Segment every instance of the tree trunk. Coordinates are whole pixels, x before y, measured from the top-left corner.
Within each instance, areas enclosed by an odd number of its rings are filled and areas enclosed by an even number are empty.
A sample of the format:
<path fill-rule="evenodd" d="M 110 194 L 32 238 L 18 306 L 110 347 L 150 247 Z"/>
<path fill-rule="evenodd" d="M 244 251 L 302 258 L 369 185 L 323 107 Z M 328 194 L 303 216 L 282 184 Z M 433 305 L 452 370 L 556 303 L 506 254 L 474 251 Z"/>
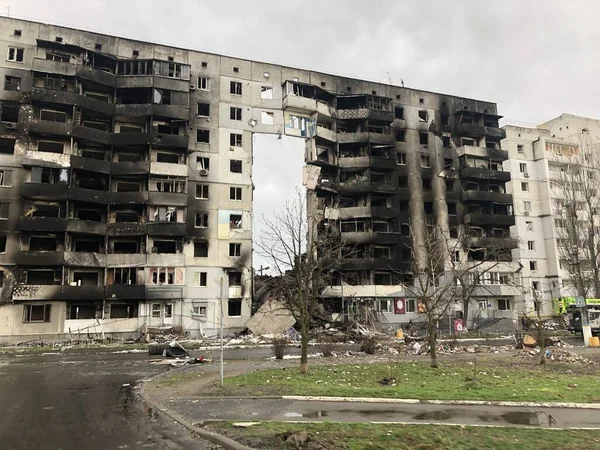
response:
<path fill-rule="evenodd" d="M 467 325 L 468 320 L 469 308 L 470 298 L 468 299 L 463 300 L 463 319 L 462 317 L 463 325 L 463 330 Z"/>
<path fill-rule="evenodd" d="M 428 339 L 430 348 L 431 368 L 437 368 L 438 366 L 436 348 L 436 332 L 435 327 L 434 318 L 428 315 Z"/>
<path fill-rule="evenodd" d="M 308 374 L 309 370 L 308 363 L 308 353 L 309 331 L 309 326 L 306 319 L 304 317 L 301 323 L 301 349 L 300 372 L 303 374 Z"/>
<path fill-rule="evenodd" d="M 537 320 L 538 336 L 538 343 L 540 350 L 540 364 L 543 365 L 546 363 L 546 356 L 545 335 L 543 327 L 543 322 L 541 318 L 541 302 L 538 302 Z"/>

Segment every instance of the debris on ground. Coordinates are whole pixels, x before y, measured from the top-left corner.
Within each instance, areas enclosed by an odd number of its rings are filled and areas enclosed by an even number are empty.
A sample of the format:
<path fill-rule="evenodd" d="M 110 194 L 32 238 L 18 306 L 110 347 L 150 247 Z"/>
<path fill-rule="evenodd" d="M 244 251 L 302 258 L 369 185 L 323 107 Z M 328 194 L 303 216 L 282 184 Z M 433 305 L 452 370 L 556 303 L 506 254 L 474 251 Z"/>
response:
<path fill-rule="evenodd" d="M 530 348 L 537 347 L 538 343 L 537 339 L 531 335 L 527 334 L 523 337 L 523 346 L 526 347 Z"/>
<path fill-rule="evenodd" d="M 173 341 L 169 343 L 157 344 L 152 344 L 148 346 L 148 355 L 161 355 L 164 357 L 170 357 L 179 358 L 189 356 L 188 351 L 177 341 Z"/>
<path fill-rule="evenodd" d="M 261 305 L 254 315 L 248 321 L 246 325 L 251 332 L 255 334 L 273 334 L 282 333 L 291 328 L 295 324 L 296 320 L 290 310 L 285 306 L 283 302 L 271 299 Z"/>
<path fill-rule="evenodd" d="M 557 348 L 551 350 L 547 350 L 546 355 L 547 360 L 569 363 L 594 364 L 591 360 L 575 353 L 564 350 Z M 539 357 L 540 353 L 539 347 L 535 348 L 525 348 L 515 354 L 515 356 L 524 357 Z"/>

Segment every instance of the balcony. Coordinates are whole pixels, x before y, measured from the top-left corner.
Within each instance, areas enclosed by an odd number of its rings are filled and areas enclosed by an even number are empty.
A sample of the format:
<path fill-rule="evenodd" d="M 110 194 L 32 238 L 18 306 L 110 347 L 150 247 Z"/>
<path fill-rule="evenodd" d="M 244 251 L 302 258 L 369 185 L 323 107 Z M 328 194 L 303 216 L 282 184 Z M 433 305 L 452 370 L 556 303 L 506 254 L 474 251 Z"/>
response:
<path fill-rule="evenodd" d="M 145 253 L 133 253 L 129 254 L 109 254 L 105 255 L 105 263 L 107 268 L 114 267 L 141 267 L 145 265 L 147 259 Z"/>
<path fill-rule="evenodd" d="M 379 144 L 389 145 L 391 146 L 395 145 L 395 135 L 368 132 L 364 132 L 348 133 L 342 132 L 337 134 L 337 139 L 339 143 L 358 143 L 369 142 Z"/>
<path fill-rule="evenodd" d="M 67 200 L 69 187 L 64 183 L 57 183 L 53 184 L 45 183 L 36 183 L 26 182 L 22 184 L 21 195 L 24 198 L 39 200 L 47 200 L 62 201 Z"/>
<path fill-rule="evenodd" d="M 46 73 L 57 74 L 66 76 L 71 77 L 75 76 L 77 71 L 77 65 L 69 62 L 55 61 L 39 58 L 34 58 L 32 66 L 33 71 Z"/>
<path fill-rule="evenodd" d="M 340 195 L 347 195 L 352 196 L 371 192 L 372 190 L 370 181 L 352 181 L 350 182 L 344 182 L 339 184 L 339 191 Z"/>
<path fill-rule="evenodd" d="M 370 159 L 370 166 L 372 169 L 389 170 L 396 170 L 397 166 L 397 162 L 395 159 L 383 157 L 372 156 Z"/>
<path fill-rule="evenodd" d="M 355 109 L 338 109 L 335 113 L 336 118 L 344 120 L 363 120 L 367 119 L 391 123 L 393 122 L 395 118 L 394 111 L 379 110 L 375 109 L 363 108 L 359 108 Z"/>
<path fill-rule="evenodd" d="M 165 89 L 182 92 L 189 92 L 190 81 L 164 77 L 162 76 L 141 75 L 137 76 L 116 76 L 116 87 L 119 88 L 153 88 L 152 87 Z"/>
<path fill-rule="evenodd" d="M 400 212 L 399 208 L 395 207 L 376 206 L 371 207 L 372 211 L 372 215 L 375 217 L 390 218 L 394 218 L 399 216 Z"/>
<path fill-rule="evenodd" d="M 137 191 L 135 192 L 110 192 L 110 203 L 115 204 L 144 204 L 148 203 L 148 191 Z"/>
<path fill-rule="evenodd" d="M 375 193 L 386 194 L 390 195 L 396 193 L 398 189 L 398 187 L 394 185 L 390 182 L 371 182 L 371 192 Z"/>
<path fill-rule="evenodd" d="M 164 222 L 149 222 L 147 225 L 147 234 L 153 236 L 186 236 L 186 223 Z"/>
<path fill-rule="evenodd" d="M 467 191 L 463 191 L 462 198 L 464 202 L 491 202 L 501 204 L 512 204 L 513 202 L 512 195 L 504 193 L 498 192 L 481 191 L 473 190 L 469 190 Z"/>
<path fill-rule="evenodd" d="M 104 294 L 106 299 L 115 300 L 142 300 L 146 299 L 146 293 L 145 286 L 141 285 L 115 285 L 104 286 Z"/>
<path fill-rule="evenodd" d="M 72 155 L 70 158 L 70 164 L 72 169 L 78 169 L 92 172 L 96 172 L 106 174 L 110 173 L 111 166 L 110 162 L 106 161 L 83 157 L 82 156 Z"/>
<path fill-rule="evenodd" d="M 340 261 L 339 266 L 341 270 L 370 270 L 374 269 L 375 265 L 374 258 L 370 257 L 359 257 L 355 258 L 347 258 Z"/>
<path fill-rule="evenodd" d="M 457 152 L 457 156 L 459 157 L 467 155 L 481 158 L 490 159 L 496 162 L 500 162 L 504 161 L 508 159 L 508 151 L 500 149 L 474 146 L 465 146 L 458 147 Z"/>
<path fill-rule="evenodd" d="M 119 222 L 117 223 L 111 223 L 107 224 L 106 234 L 109 236 L 128 236 L 145 235 L 147 232 L 147 223 L 129 222 Z"/>
<path fill-rule="evenodd" d="M 150 173 L 152 174 L 174 176 L 186 177 L 188 174 L 188 168 L 187 164 L 180 164 L 157 162 L 151 162 L 150 165 Z"/>
<path fill-rule="evenodd" d="M 317 112 L 317 103 L 316 99 L 310 98 L 305 97 L 297 95 L 286 95 L 283 100 L 282 106 L 284 110 L 289 110 L 302 112 L 311 114 Z"/>
<path fill-rule="evenodd" d="M 183 106 L 173 105 L 151 104 L 117 104 L 115 107 L 115 115 L 127 117 L 138 117 L 157 116 L 177 119 L 187 121 L 190 115 L 189 108 Z"/>
<path fill-rule="evenodd" d="M 112 175 L 132 175 L 147 174 L 149 171 L 149 162 L 145 161 L 138 161 L 136 162 L 112 162 L 110 170 Z"/>
<path fill-rule="evenodd" d="M 154 285 L 146 285 L 146 296 L 148 300 L 157 299 L 183 299 L 183 286 L 176 286 Z"/>
<path fill-rule="evenodd" d="M 31 151 L 27 150 L 23 158 L 22 163 L 25 166 L 39 166 L 61 168 L 68 168 L 70 165 L 70 155 L 47 152 Z"/>
<path fill-rule="evenodd" d="M 488 248 L 509 249 L 513 249 L 518 247 L 518 241 L 516 238 L 506 237 L 471 237 L 467 239 L 467 246 L 471 248 Z"/>
<path fill-rule="evenodd" d="M 185 255 L 181 253 L 172 254 L 168 253 L 151 253 L 146 255 L 146 262 L 147 266 L 154 267 L 154 266 L 161 267 L 183 267 L 185 264 Z"/>
<path fill-rule="evenodd" d="M 107 224 L 103 222 L 91 221 L 77 219 L 73 218 L 74 219 L 68 219 L 67 226 L 67 231 L 73 233 L 93 234 L 100 235 L 105 235 L 107 228 Z"/>
<path fill-rule="evenodd" d="M 64 252 L 64 266 L 87 267 L 96 267 L 96 268 L 105 266 L 105 254 L 101 253 L 91 252 Z"/>
<path fill-rule="evenodd" d="M 114 113 L 114 105 L 111 103 L 99 100 L 82 95 L 75 92 L 71 92 L 63 90 L 44 88 L 32 87 L 31 92 L 31 100 L 34 102 L 40 102 L 52 104 L 68 105 L 72 105 L 89 110 L 112 116 Z"/>
<path fill-rule="evenodd" d="M 102 300 L 104 297 L 104 286 L 90 286 L 84 285 L 80 286 L 62 285 L 61 288 L 61 300 L 77 301 L 78 300 L 82 301 L 93 300 Z"/>
<path fill-rule="evenodd" d="M 515 225 L 515 220 L 513 215 L 496 214 L 476 213 L 469 213 L 464 216 L 464 223 L 470 225 L 490 225 L 507 226 L 511 226 Z"/>
<path fill-rule="evenodd" d="M 73 137 L 86 141 L 108 145 L 111 144 L 112 139 L 113 135 L 111 132 L 100 130 L 93 128 L 85 126 L 80 126 L 78 125 L 73 128 Z"/>
<path fill-rule="evenodd" d="M 90 189 L 81 188 L 77 186 L 71 186 L 69 189 L 69 200 L 73 200 L 87 202 L 98 203 L 103 204 L 107 204 L 109 200 L 109 192 L 105 191 Z"/>
<path fill-rule="evenodd" d="M 506 171 L 490 170 L 491 169 L 472 167 L 466 167 L 460 170 L 460 175 L 461 179 L 468 180 L 477 180 L 486 179 L 495 181 L 506 182 L 510 181 L 510 172 Z"/>
<path fill-rule="evenodd" d="M 101 69 L 82 65 L 78 65 L 76 71 L 78 77 L 97 83 L 112 87 L 116 86 L 116 79 L 115 74 L 106 71 Z"/>
<path fill-rule="evenodd" d="M 19 219 L 19 223 L 18 227 L 20 231 L 37 231 L 58 232 L 62 232 L 66 231 L 67 225 L 67 219 L 63 218 L 47 217 L 41 217 L 21 216 Z"/>
<path fill-rule="evenodd" d="M 152 191 L 148 193 L 149 197 L 148 203 L 155 205 L 182 206 L 187 206 L 187 193 L 160 192 Z"/>
<path fill-rule="evenodd" d="M 150 137 L 150 133 L 146 132 L 133 132 L 129 133 L 114 133 L 112 136 L 112 144 L 116 146 L 128 146 L 145 145 L 149 145 L 151 140 Z"/>
<path fill-rule="evenodd" d="M 331 142 L 337 142 L 337 134 L 331 130 L 328 129 L 323 127 L 317 126 L 316 129 L 316 136 Z"/>
<path fill-rule="evenodd" d="M 13 295 L 13 300 L 17 301 L 32 300 L 62 300 L 61 285 L 32 285 L 18 284 L 14 286 Z"/>
<path fill-rule="evenodd" d="M 73 124 L 70 122 L 63 123 L 61 122 L 47 121 L 35 119 L 31 119 L 26 124 L 26 131 L 31 134 L 39 134 L 53 136 L 58 136 L 69 137 L 73 135 Z"/>
<path fill-rule="evenodd" d="M 64 262 L 64 251 L 17 251 L 15 261 L 16 265 L 37 266 L 61 266 Z"/>
<path fill-rule="evenodd" d="M 168 147 L 186 149 L 188 148 L 189 141 L 189 137 L 184 135 L 176 135 L 153 132 L 151 141 L 152 145 Z"/>
<path fill-rule="evenodd" d="M 411 238 L 403 237 L 400 233 L 392 232 L 383 232 L 365 231 L 363 232 L 342 232 L 342 238 L 344 243 L 353 244 L 366 244 L 370 243 L 377 244 L 398 244 L 407 242 Z"/>

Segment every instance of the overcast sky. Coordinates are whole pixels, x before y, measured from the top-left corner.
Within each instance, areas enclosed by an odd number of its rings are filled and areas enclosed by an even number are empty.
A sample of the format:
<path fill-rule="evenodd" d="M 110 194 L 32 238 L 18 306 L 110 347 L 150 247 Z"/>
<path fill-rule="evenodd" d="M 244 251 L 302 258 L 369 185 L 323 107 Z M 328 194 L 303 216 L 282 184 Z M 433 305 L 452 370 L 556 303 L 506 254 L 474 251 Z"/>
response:
<path fill-rule="evenodd" d="M 371 80 L 399 84 L 402 78 L 406 86 L 497 102 L 499 113 L 508 118 L 535 123 L 542 123 L 564 112 L 598 118 L 597 101 L 600 96 L 598 45 L 600 41 L 600 1 L 508 0 L 497 1 L 441 0 L 390 1 L 374 0 L 235 1 L 169 0 L 0 0 L 1 14 L 6 14 L 8 5 L 12 16 L 86 29 L 133 38 Z M 265 192 L 262 204 L 275 206 L 294 190 L 289 180 L 301 181 L 300 170 L 287 163 L 286 153 L 304 148 L 278 141 L 265 146 L 269 164 L 281 166 L 283 172 L 265 181 L 268 185 L 259 190 L 261 179 L 256 179 L 257 193 Z M 285 183 L 286 194 L 272 188 L 276 183 Z M 274 173 L 257 167 L 254 175 Z M 257 164 L 263 164 L 257 148 Z"/>

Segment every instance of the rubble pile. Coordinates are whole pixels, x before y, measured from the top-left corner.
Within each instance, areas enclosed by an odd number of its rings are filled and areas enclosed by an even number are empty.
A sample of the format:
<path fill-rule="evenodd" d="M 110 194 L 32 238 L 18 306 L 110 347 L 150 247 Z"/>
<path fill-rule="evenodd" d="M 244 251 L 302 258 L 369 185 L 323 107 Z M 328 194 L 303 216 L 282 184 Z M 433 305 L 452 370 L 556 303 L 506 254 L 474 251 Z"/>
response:
<path fill-rule="evenodd" d="M 594 364 L 591 360 L 575 353 L 557 348 L 546 349 L 546 359 L 548 360 L 569 363 Z M 540 347 L 534 348 L 524 348 L 514 355 L 520 357 L 539 357 L 540 353 Z"/>

